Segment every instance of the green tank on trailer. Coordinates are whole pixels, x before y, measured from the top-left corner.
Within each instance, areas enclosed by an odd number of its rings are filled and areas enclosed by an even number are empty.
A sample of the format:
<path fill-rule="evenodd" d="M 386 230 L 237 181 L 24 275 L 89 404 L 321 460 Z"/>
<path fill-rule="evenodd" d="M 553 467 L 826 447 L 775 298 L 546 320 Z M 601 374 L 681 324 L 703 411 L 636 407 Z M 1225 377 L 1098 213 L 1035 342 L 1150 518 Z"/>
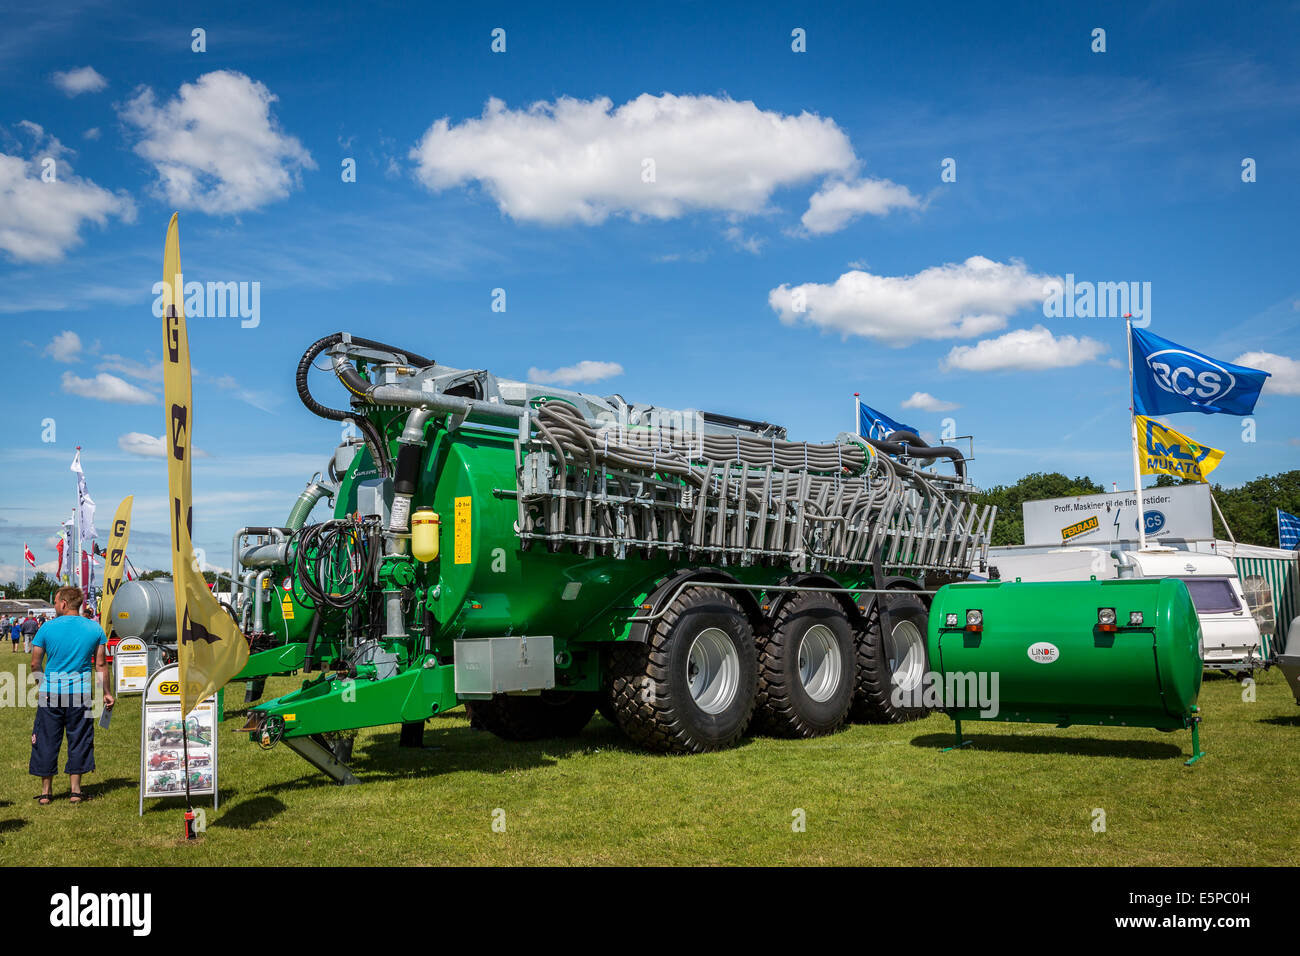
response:
<path fill-rule="evenodd" d="M 955 720 L 958 746 L 963 745 L 961 722 L 974 720 L 1146 727 L 1162 730 L 1193 729 L 1193 762 L 1200 758 L 1198 697 L 1202 675 L 1199 619 L 1184 582 L 1167 578 L 1035 583 L 1013 582 L 955 583 L 938 590 L 929 617 L 929 655 L 942 710 Z M 980 700 L 976 689 L 992 689 L 994 700 Z"/>
<path fill-rule="evenodd" d="M 402 722 L 404 742 L 417 742 L 425 719 L 463 704 L 481 727 L 515 740 L 577 734 L 598 708 L 634 741 L 656 751 L 695 752 L 730 746 L 753 724 L 775 734 L 804 737 L 834 732 L 851 716 L 887 722 L 914 718 L 924 710 L 895 704 L 891 691 L 898 676 L 925 670 L 927 595 L 984 565 L 996 509 L 974 505 L 963 454 L 901 431 L 879 440 L 844 433 L 822 444 L 790 441 L 779 425 L 502 380 L 484 370 L 452 368 L 382 343 L 338 332 L 311 345 L 298 364 L 297 388 L 305 407 L 325 419 L 352 423 L 361 435 L 336 449 L 325 481 L 309 483 L 286 528 L 240 529 L 233 554 L 237 617 L 255 620 L 259 647 L 243 677 L 301 666 L 307 677 L 300 690 L 254 706 L 245 729 L 264 748 L 282 742 L 342 783 L 354 780 L 346 764 L 351 729 Z M 346 410 L 321 405 L 308 387 L 308 372 L 323 355 L 350 397 Z M 315 500 L 328 494 L 335 501 L 331 519 L 306 525 Z"/>

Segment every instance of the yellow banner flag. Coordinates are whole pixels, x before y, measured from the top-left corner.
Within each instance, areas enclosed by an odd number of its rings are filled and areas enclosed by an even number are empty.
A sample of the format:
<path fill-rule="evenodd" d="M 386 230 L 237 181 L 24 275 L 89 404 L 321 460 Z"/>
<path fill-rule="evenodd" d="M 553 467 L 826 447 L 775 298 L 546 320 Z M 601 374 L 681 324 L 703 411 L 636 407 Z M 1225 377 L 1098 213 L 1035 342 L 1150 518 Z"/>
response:
<path fill-rule="evenodd" d="M 122 580 L 130 531 L 130 520 L 133 501 L 133 496 L 127 496 L 121 503 L 114 516 L 108 549 L 105 555 L 105 571 L 102 594 L 100 602 L 100 624 L 106 635 L 111 633 L 112 624 L 111 613 L 112 602 Z"/>
<path fill-rule="evenodd" d="M 1225 452 L 1198 443 L 1152 418 L 1137 415 L 1136 420 L 1142 474 L 1166 474 L 1203 482 L 1222 460 Z"/>
<path fill-rule="evenodd" d="M 164 404 L 166 411 L 166 433 L 173 578 L 177 619 L 178 653 L 183 718 L 200 702 L 217 691 L 245 666 L 249 655 L 248 643 L 234 621 L 217 602 L 202 576 L 191 540 L 193 524 L 191 489 L 192 383 L 187 331 L 184 314 L 183 281 L 179 248 L 178 216 L 174 213 L 169 224 L 164 254 L 163 335 Z"/>

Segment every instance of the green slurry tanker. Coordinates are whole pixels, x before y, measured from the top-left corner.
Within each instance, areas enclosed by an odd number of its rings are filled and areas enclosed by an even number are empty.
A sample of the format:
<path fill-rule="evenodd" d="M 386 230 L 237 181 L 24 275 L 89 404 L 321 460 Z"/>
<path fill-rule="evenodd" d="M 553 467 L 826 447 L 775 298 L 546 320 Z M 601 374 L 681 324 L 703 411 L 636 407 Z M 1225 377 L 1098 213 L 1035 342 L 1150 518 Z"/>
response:
<path fill-rule="evenodd" d="M 577 734 L 598 709 L 634 741 L 655 752 L 699 752 L 732 746 L 750 727 L 795 738 L 832 733 L 851 717 L 892 722 L 920 715 L 890 691 L 925 673 L 928 597 L 941 585 L 965 580 L 985 559 L 995 511 L 973 504 L 962 454 L 901 431 L 876 441 L 845 433 L 825 444 L 790 441 L 778 425 L 502 380 L 486 371 L 450 368 L 408 351 L 340 332 L 317 341 L 300 359 L 296 387 L 306 407 L 320 417 L 356 425 L 324 471 L 308 484 L 283 528 L 242 528 L 234 536 L 231 610 L 254 650 L 241 678 L 256 701 L 267 675 L 302 671 L 302 689 L 252 707 L 245 730 L 264 748 L 283 743 L 340 782 L 349 782 L 350 729 L 403 723 L 403 743 L 418 742 L 425 719 L 463 704 L 476 724 L 512 741 Z M 312 396 L 307 373 L 325 360 L 350 395 L 350 408 L 327 408 Z M 313 524 L 306 520 L 321 499 L 333 499 L 333 517 Z"/>

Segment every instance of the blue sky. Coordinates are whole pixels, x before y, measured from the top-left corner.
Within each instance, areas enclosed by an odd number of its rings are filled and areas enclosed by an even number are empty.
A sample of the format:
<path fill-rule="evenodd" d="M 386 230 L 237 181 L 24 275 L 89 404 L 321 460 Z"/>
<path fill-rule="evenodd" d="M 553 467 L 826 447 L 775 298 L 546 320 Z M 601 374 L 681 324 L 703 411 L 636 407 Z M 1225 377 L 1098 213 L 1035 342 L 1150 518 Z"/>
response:
<path fill-rule="evenodd" d="M 161 328 L 151 312 L 168 216 L 178 208 L 187 280 L 259 283 L 260 321 L 191 317 L 196 409 L 195 540 L 221 565 L 237 525 L 281 522 L 306 479 L 323 465 L 339 433 L 299 405 L 291 383 L 298 356 L 318 336 L 341 329 L 405 346 L 452 365 L 780 422 L 797 438 L 825 439 L 852 428 L 851 393 L 937 437 L 945 419 L 976 440 L 975 480 L 987 486 L 1048 469 L 1131 485 L 1122 318 L 1045 316 L 1045 280 L 1149 283 L 1151 331 L 1231 362 L 1247 354 L 1274 373 L 1256 410 L 1253 443 L 1236 417 L 1181 415 L 1170 424 L 1228 453 L 1213 478 L 1232 485 L 1300 463 L 1300 280 L 1295 269 L 1300 191 L 1300 93 L 1295 48 L 1300 9 L 1289 3 L 1238 10 L 1190 4 L 672 5 L 492 6 L 474 10 L 422 4 L 155 6 L 6 4 L 0 19 L 0 315 L 12 360 L 0 475 L 0 580 L 15 575 L 23 540 L 49 563 L 49 539 L 74 502 L 73 447 L 79 444 L 102 529 L 122 496 L 135 494 L 134 561 L 166 566 L 165 466 L 144 440 L 163 433 L 157 374 Z M 41 181 L 42 159 L 53 159 L 55 183 Z M 505 30 L 505 52 L 492 52 L 493 29 Z M 192 51 L 194 28 L 205 30 L 205 52 Z M 492 311 L 494 289 L 505 290 L 506 311 Z M 356 182 L 343 182 L 344 160 L 355 160 Z"/>

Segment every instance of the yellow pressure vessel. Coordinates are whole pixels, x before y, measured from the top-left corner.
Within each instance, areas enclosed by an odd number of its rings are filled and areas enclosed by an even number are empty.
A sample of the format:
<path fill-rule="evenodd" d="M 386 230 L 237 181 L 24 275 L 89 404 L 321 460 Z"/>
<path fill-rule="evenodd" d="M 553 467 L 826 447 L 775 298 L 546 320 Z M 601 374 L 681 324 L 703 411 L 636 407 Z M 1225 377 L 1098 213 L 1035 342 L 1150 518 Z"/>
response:
<path fill-rule="evenodd" d="M 428 508 L 419 508 L 414 513 L 411 520 L 412 536 L 412 555 L 423 564 L 437 559 L 439 553 L 440 519 L 438 513 Z"/>

